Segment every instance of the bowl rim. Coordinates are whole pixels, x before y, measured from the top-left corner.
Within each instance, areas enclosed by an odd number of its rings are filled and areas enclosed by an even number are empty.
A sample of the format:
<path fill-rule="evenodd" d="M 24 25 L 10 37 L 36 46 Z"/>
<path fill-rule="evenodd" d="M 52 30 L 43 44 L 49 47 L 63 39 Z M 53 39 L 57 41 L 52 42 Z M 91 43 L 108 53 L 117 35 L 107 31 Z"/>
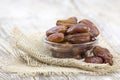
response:
<path fill-rule="evenodd" d="M 48 37 L 45 36 L 44 35 L 42 40 L 46 43 L 56 45 L 64 45 L 66 44 L 52 42 L 47 40 L 46 38 Z M 98 42 L 98 38 L 97 37 L 95 41 L 88 42 L 77 44 L 71 44 L 74 45 L 87 45 L 91 44 L 96 43 Z"/>

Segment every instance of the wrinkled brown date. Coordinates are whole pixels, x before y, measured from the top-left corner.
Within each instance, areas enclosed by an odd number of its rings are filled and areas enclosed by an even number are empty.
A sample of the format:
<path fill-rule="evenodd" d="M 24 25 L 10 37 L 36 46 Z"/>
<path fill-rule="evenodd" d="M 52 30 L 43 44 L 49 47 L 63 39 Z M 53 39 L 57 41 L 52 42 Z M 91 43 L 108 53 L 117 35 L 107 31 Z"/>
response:
<path fill-rule="evenodd" d="M 60 46 L 56 46 L 54 49 L 54 51 L 61 52 L 71 52 L 72 46 L 72 44 L 68 43 L 64 43 L 66 44 L 61 44 Z"/>
<path fill-rule="evenodd" d="M 67 28 L 75 24 L 77 24 L 77 18 L 75 17 L 71 17 L 71 18 L 66 19 L 68 20 L 57 20 L 56 25 L 63 25 L 67 27 Z"/>
<path fill-rule="evenodd" d="M 69 34 L 80 33 L 84 33 L 89 31 L 89 28 L 84 24 L 76 24 L 74 25 L 69 28 L 68 27 L 67 33 Z"/>
<path fill-rule="evenodd" d="M 96 56 L 103 58 L 104 62 L 105 63 L 109 63 L 111 66 L 113 64 L 112 57 L 113 57 L 111 53 L 110 53 L 108 49 L 100 47 L 101 46 L 95 46 L 93 49 L 93 54 Z"/>
<path fill-rule="evenodd" d="M 91 41 L 90 40 L 90 34 L 88 33 L 76 33 L 78 34 L 74 34 L 65 36 L 65 39 L 70 42 L 73 43 L 83 43 Z"/>
<path fill-rule="evenodd" d="M 110 58 L 106 58 L 105 60 L 104 58 L 104 63 L 110 63 L 108 64 L 113 65 L 113 60 Z"/>
<path fill-rule="evenodd" d="M 94 56 L 90 56 L 92 57 L 87 57 L 85 58 L 85 62 L 90 63 L 103 63 L 103 59 L 100 57 Z"/>
<path fill-rule="evenodd" d="M 86 47 L 80 46 L 76 47 L 75 47 L 72 49 L 73 55 L 80 55 L 82 59 L 83 58 L 84 58 L 88 56 L 87 51 L 87 45 Z"/>
<path fill-rule="evenodd" d="M 96 37 L 99 35 L 99 31 L 95 25 L 90 21 L 86 19 L 81 20 L 79 23 L 84 24 L 86 24 L 90 29 L 91 36 Z"/>
<path fill-rule="evenodd" d="M 55 50 L 52 50 L 52 56 L 58 58 L 72 58 L 73 54 L 70 52 L 59 52 Z"/>
<path fill-rule="evenodd" d="M 108 49 L 100 47 L 101 46 L 95 46 L 93 49 L 93 51 L 94 55 L 103 57 L 108 58 L 106 57 L 111 58 L 113 57 L 111 53 L 110 53 Z M 104 54 L 104 55 L 103 56 L 103 54 Z"/>
<path fill-rule="evenodd" d="M 48 41 L 55 42 L 59 43 L 60 42 L 64 41 L 64 34 L 62 33 L 56 33 L 49 35 L 47 38 Z"/>
<path fill-rule="evenodd" d="M 76 47 L 72 49 L 73 54 L 76 55 L 80 55 L 82 51 L 79 47 Z"/>
<path fill-rule="evenodd" d="M 48 30 L 47 29 L 46 35 L 48 36 L 54 33 L 65 33 L 67 29 L 65 26 L 57 26 L 52 28 Z"/>
<path fill-rule="evenodd" d="M 82 57 L 79 55 L 73 55 L 73 53 L 69 52 L 62 52 L 52 51 L 52 56 L 58 58 L 71 58 L 80 59 Z"/>

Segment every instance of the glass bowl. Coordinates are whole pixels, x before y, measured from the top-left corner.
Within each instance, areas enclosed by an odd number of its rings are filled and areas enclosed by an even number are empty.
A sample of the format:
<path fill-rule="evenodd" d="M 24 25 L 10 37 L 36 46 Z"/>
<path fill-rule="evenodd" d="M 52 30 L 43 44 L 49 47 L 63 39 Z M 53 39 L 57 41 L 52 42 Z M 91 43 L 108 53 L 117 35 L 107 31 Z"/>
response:
<path fill-rule="evenodd" d="M 86 57 L 90 54 L 87 52 L 91 52 L 90 51 L 93 47 L 94 46 L 95 46 L 98 41 L 97 39 L 93 41 L 84 43 L 76 44 L 72 44 L 67 42 L 65 43 L 59 43 L 51 42 L 46 39 L 46 37 L 43 37 L 44 44 L 47 49 L 52 52 L 52 56 L 56 58 L 70 58 L 81 59 Z"/>

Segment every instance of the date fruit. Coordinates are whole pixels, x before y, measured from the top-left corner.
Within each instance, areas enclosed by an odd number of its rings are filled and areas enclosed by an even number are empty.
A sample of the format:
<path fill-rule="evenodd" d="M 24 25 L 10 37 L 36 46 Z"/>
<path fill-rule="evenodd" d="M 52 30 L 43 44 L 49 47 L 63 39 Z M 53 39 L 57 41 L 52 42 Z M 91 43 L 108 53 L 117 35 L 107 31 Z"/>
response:
<path fill-rule="evenodd" d="M 63 25 L 67 27 L 68 28 L 73 25 L 76 24 L 77 24 L 77 18 L 75 17 L 71 17 L 71 18 L 66 19 L 68 20 L 57 20 L 56 25 L 59 25 L 57 26 L 62 25 Z"/>
<path fill-rule="evenodd" d="M 82 51 L 79 47 L 74 47 L 72 50 L 73 54 L 76 55 L 80 55 Z"/>
<path fill-rule="evenodd" d="M 55 51 L 60 52 L 71 52 L 72 46 L 72 44 L 68 43 L 64 43 L 66 44 L 61 44 L 60 46 L 56 46 L 54 49 Z"/>
<path fill-rule="evenodd" d="M 73 55 L 73 53 L 69 52 L 62 52 L 52 51 L 52 56 L 58 58 L 71 58 L 80 59 L 82 57 L 79 55 Z"/>
<path fill-rule="evenodd" d="M 65 33 L 67 29 L 66 27 L 61 25 L 62 26 L 57 26 L 50 29 L 46 31 L 46 35 L 48 36 L 54 33 Z"/>
<path fill-rule="evenodd" d="M 69 28 L 68 28 L 67 32 L 68 34 L 81 33 L 85 33 L 89 31 L 89 28 L 84 24 L 76 24 L 74 25 Z"/>
<path fill-rule="evenodd" d="M 88 33 L 76 33 L 78 34 L 74 34 L 65 36 L 65 39 L 70 42 L 75 44 L 78 43 L 76 44 L 80 43 L 83 43 L 91 41 L 90 40 L 90 34 Z"/>
<path fill-rule="evenodd" d="M 48 42 L 49 41 L 54 42 L 60 43 L 58 42 L 63 42 L 64 40 L 64 34 L 62 33 L 55 33 L 50 35 L 47 37 Z"/>
<path fill-rule="evenodd" d="M 96 46 L 93 48 L 93 52 L 94 56 L 97 56 L 103 58 L 104 62 L 105 63 L 109 63 L 111 66 L 113 63 L 112 59 L 113 57 L 111 53 L 110 53 L 108 49 L 100 47 L 101 46 Z"/>
<path fill-rule="evenodd" d="M 79 23 L 84 24 L 86 24 L 90 29 L 91 36 L 96 37 L 99 35 L 99 31 L 97 27 L 90 21 L 86 19 L 81 20 Z"/>
<path fill-rule="evenodd" d="M 85 58 L 85 62 L 90 63 L 103 63 L 103 59 L 100 57 L 94 56 L 90 56 L 92 57 L 87 57 Z"/>
<path fill-rule="evenodd" d="M 87 52 L 87 46 L 82 47 L 84 46 L 76 46 L 78 47 L 74 47 L 72 50 L 73 54 L 75 55 L 79 55 L 83 58 L 85 58 L 87 55 L 88 57 Z"/>

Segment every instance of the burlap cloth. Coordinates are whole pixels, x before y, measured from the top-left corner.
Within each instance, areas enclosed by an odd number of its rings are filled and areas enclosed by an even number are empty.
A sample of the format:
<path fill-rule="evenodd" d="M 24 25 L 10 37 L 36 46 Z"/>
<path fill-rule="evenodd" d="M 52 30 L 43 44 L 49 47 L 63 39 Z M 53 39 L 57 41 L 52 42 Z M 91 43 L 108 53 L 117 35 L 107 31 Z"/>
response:
<path fill-rule="evenodd" d="M 38 33 L 28 34 L 26 35 L 19 30 L 20 29 L 15 28 L 11 33 L 10 37 L 9 37 L 6 39 L 9 44 L 10 45 L 7 45 L 9 49 L 7 50 L 9 50 L 7 54 L 8 56 L 12 56 L 12 60 L 11 63 L 7 63 L 11 61 L 6 62 L 2 60 L 5 60 L 1 58 L 0 57 L 0 61 L 3 62 L 4 62 L 4 64 L 0 64 L 1 68 L 5 71 L 7 72 L 18 73 L 18 74 L 34 76 L 39 74 L 48 75 L 64 75 L 77 74 L 81 74 L 98 75 L 108 75 L 112 73 L 119 72 L 120 70 L 120 55 L 119 55 L 112 49 L 110 44 L 107 44 L 102 36 L 99 36 L 98 41 L 99 39 L 98 45 L 100 45 L 104 47 L 108 48 L 113 55 L 113 59 L 114 63 L 113 66 L 109 66 L 108 64 L 98 64 L 86 63 L 80 60 L 72 59 L 64 59 L 54 58 L 51 56 L 51 52 L 47 50 L 45 46 L 44 47 L 43 37 L 44 33 Z M 5 54 L 4 52 L 3 54 Z"/>

